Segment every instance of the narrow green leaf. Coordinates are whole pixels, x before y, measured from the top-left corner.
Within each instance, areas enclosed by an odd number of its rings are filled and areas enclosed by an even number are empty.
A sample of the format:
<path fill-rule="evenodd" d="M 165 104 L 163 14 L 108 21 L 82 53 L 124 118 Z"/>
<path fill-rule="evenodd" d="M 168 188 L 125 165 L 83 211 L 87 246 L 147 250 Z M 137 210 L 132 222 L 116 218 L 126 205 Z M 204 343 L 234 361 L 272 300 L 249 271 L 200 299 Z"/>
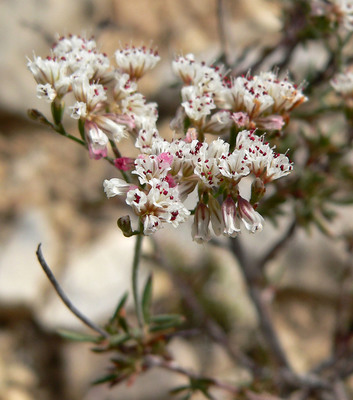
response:
<path fill-rule="evenodd" d="M 83 141 L 85 141 L 85 136 L 84 125 L 84 121 L 80 119 L 78 121 L 78 127 L 80 135 Z"/>
<path fill-rule="evenodd" d="M 188 385 L 182 385 L 184 386 L 179 386 L 170 390 L 169 393 L 173 395 L 174 395 L 186 390 L 190 390 L 190 386 Z"/>
<path fill-rule="evenodd" d="M 126 333 L 119 333 L 121 334 L 113 335 L 109 338 L 109 342 L 111 346 L 117 346 L 125 342 L 130 339 L 130 335 Z"/>
<path fill-rule="evenodd" d="M 119 302 L 112 317 L 110 321 L 112 324 L 119 314 L 121 310 L 124 306 L 128 297 L 128 292 L 125 292 Z"/>
<path fill-rule="evenodd" d="M 75 332 L 64 330 L 59 330 L 57 333 L 64 338 L 67 339 L 74 341 L 87 342 L 97 343 L 101 341 L 101 337 L 86 334 L 78 333 L 80 332 Z"/>
<path fill-rule="evenodd" d="M 150 318 L 151 323 L 159 324 L 172 323 L 174 322 L 178 324 L 182 323 L 185 319 L 182 315 L 176 314 L 158 314 L 160 315 L 155 315 Z"/>
<path fill-rule="evenodd" d="M 149 331 L 152 332 L 157 332 L 171 329 L 175 328 L 183 322 L 181 321 L 176 321 L 176 320 L 169 323 L 162 324 L 151 326 L 150 325 Z"/>
<path fill-rule="evenodd" d="M 145 323 L 149 323 L 150 321 L 150 312 L 152 300 L 152 274 L 150 274 L 147 280 L 143 291 L 142 302 L 142 310 L 143 316 Z"/>
<path fill-rule="evenodd" d="M 128 324 L 126 318 L 118 316 L 117 320 L 119 325 L 124 331 L 124 332 L 129 333 L 130 329 Z"/>
<path fill-rule="evenodd" d="M 93 384 L 91 385 L 97 385 L 112 381 L 113 381 L 118 378 L 118 375 L 116 374 L 110 374 L 103 377 L 99 378 L 91 383 Z"/>

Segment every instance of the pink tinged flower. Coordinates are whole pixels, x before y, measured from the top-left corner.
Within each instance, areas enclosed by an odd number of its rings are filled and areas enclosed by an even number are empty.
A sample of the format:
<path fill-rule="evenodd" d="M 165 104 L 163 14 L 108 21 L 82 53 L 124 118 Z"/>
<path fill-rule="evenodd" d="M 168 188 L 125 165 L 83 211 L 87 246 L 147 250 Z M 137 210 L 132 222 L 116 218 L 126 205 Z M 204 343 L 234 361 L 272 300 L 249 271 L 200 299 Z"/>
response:
<path fill-rule="evenodd" d="M 264 130 L 281 130 L 282 128 L 285 124 L 283 117 L 280 115 L 270 115 L 272 116 L 258 118 L 255 120 L 257 128 Z"/>
<path fill-rule="evenodd" d="M 235 112 L 237 113 L 233 113 L 231 117 L 238 128 L 241 128 L 246 127 L 249 125 L 250 121 L 249 115 L 245 112 Z"/>
<path fill-rule="evenodd" d="M 119 117 L 119 115 L 111 113 L 101 115 L 96 115 L 92 116 L 92 119 L 104 133 L 105 133 L 113 140 L 117 143 L 121 141 L 121 139 L 125 138 L 129 135 L 126 131 L 126 127 L 124 123 L 124 119 Z"/>
<path fill-rule="evenodd" d="M 103 185 L 106 196 L 109 198 L 119 195 L 127 194 L 129 190 L 132 190 L 137 187 L 135 187 L 121 179 L 117 178 L 113 178 L 109 180 L 104 180 Z"/>
<path fill-rule="evenodd" d="M 240 232 L 240 221 L 237 214 L 237 210 L 236 205 L 234 201 L 231 196 L 227 196 L 226 200 L 224 200 L 221 207 L 224 225 L 224 229 L 223 233 L 225 236 L 234 237 Z"/>
<path fill-rule="evenodd" d="M 157 158 L 160 164 L 162 165 L 169 164 L 167 165 L 171 166 L 173 161 L 173 156 L 168 152 L 163 152 L 157 156 Z"/>
<path fill-rule="evenodd" d="M 97 160 L 107 156 L 107 145 L 109 141 L 107 136 L 105 135 L 103 131 L 99 129 L 97 125 L 91 121 L 86 120 L 84 129 L 90 157 Z"/>
<path fill-rule="evenodd" d="M 170 164 L 162 159 L 155 155 L 147 155 L 141 154 L 135 161 L 135 170 L 131 173 L 138 175 L 139 180 L 141 184 L 149 183 L 149 181 L 155 178 L 162 180 L 166 177 L 168 172 L 171 168 Z"/>
<path fill-rule="evenodd" d="M 198 134 L 197 130 L 194 128 L 188 128 L 187 132 L 186 133 L 185 139 L 184 139 L 186 143 L 190 143 L 194 140 L 197 140 Z"/>
<path fill-rule="evenodd" d="M 191 232 L 193 240 L 199 243 L 207 242 L 211 239 L 209 227 L 210 219 L 210 212 L 207 206 L 200 201 L 196 208 L 194 219 Z"/>
<path fill-rule="evenodd" d="M 255 211 L 252 205 L 246 200 L 240 196 L 238 196 L 238 207 L 239 216 L 244 224 L 247 230 L 253 233 L 262 231 L 264 219 L 259 213 Z"/>
<path fill-rule="evenodd" d="M 170 188 L 173 188 L 177 186 L 177 184 L 172 175 L 171 174 L 167 174 L 167 175 L 164 179 L 165 182 L 167 182 Z"/>
<path fill-rule="evenodd" d="M 121 157 L 115 159 L 114 162 L 115 167 L 119 170 L 126 171 L 131 171 L 134 167 L 134 159 L 129 157 Z"/>

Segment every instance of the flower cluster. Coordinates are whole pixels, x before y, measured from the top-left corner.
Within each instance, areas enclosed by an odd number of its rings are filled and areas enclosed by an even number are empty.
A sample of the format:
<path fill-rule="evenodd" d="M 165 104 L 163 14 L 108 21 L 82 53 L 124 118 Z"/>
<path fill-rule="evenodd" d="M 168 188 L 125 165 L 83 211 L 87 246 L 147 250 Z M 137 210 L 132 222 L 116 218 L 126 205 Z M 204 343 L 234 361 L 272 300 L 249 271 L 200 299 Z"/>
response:
<path fill-rule="evenodd" d="M 104 185 L 106 196 L 125 195 L 127 204 L 131 205 L 136 213 L 143 221 L 145 234 L 149 234 L 160 228 L 163 222 L 172 223 L 174 227 L 186 220 L 190 213 L 183 205 L 183 201 L 197 188 L 198 197 L 192 231 L 193 239 L 199 242 L 211 239 L 209 228 L 210 224 L 215 233 L 234 237 L 240 230 L 241 220 L 250 232 L 262 231 L 263 219 L 250 203 L 240 195 L 238 184 L 243 178 L 252 174 L 262 186 L 291 172 L 292 165 L 287 156 L 275 152 L 273 148 L 253 131 L 242 130 L 237 136 L 235 149 L 230 150 L 230 144 L 219 138 L 209 144 L 195 139 L 191 140 L 190 135 L 170 142 L 163 140 L 157 132 L 141 131 L 137 142 L 148 142 L 140 137 L 151 138 L 148 146 L 140 148 L 141 154 L 135 161 L 132 173 L 137 175 L 140 185 L 143 189 L 128 184 L 122 179 L 105 180 Z"/>
<path fill-rule="evenodd" d="M 273 72 L 229 78 L 224 75 L 223 68 L 210 66 L 196 61 L 192 54 L 176 58 L 172 65 L 173 70 L 183 83 L 181 91 L 181 104 L 170 126 L 175 136 L 170 142 L 162 138 L 156 126 L 157 116 L 156 104 L 147 102 L 137 90 L 137 81 L 160 60 L 157 53 L 144 47 L 126 46 L 115 53 L 116 68 L 111 67 L 107 56 L 99 52 L 94 41 L 75 36 L 59 39 L 52 49 L 51 56 L 44 60 L 37 56 L 27 64 L 38 84 L 37 90 L 38 96 L 62 107 L 62 98 L 71 91 L 76 101 L 70 108 L 71 117 L 78 120 L 91 157 L 97 159 L 107 156 L 109 140 L 114 143 L 115 154 L 119 154 L 114 164 L 123 174 L 124 179 L 116 178 L 104 181 L 104 189 L 107 197 L 122 196 L 142 223 L 144 235 L 151 235 L 168 223 L 175 227 L 193 215 L 192 236 L 196 242 L 210 241 L 210 226 L 216 235 L 236 236 L 241 231 L 241 223 L 250 232 L 262 231 L 264 219 L 256 210 L 257 205 L 265 193 L 267 184 L 289 174 L 293 167 L 286 154 L 279 154 L 266 140 L 264 131 L 281 130 L 289 121 L 290 112 L 307 99 L 300 89 L 286 77 L 282 80 Z M 137 158 L 121 157 L 116 143 L 129 134 L 134 138 L 136 147 L 140 153 Z M 238 186 L 241 181 L 251 185 L 251 198 L 247 199 Z M 183 204 L 187 198 L 189 204 L 195 199 L 191 211 Z"/>
<path fill-rule="evenodd" d="M 325 16 L 332 22 L 336 23 L 344 28 L 349 31 L 353 31 L 353 0 L 312 0 L 311 4 L 313 16 Z"/>
<path fill-rule="evenodd" d="M 238 128 L 249 129 L 280 130 L 289 119 L 289 112 L 308 99 L 302 94 L 302 89 L 291 83 L 287 76 L 281 81 L 276 73 L 268 72 L 253 76 L 249 75 L 230 79 L 222 76 L 222 69 L 209 67 L 202 63 L 196 63 L 192 54 L 184 57 L 178 57 L 173 64 L 173 69 L 182 79 L 185 85 L 182 90 L 182 106 L 186 114 L 196 128 L 206 133 L 218 134 L 227 129 L 235 123 Z M 218 112 L 211 112 L 217 109 L 218 107 Z"/>
<path fill-rule="evenodd" d="M 37 56 L 28 61 L 28 67 L 32 73 L 37 83 L 37 96 L 59 107 L 63 98 L 67 93 L 72 92 L 76 101 L 70 108 L 72 118 L 79 120 L 84 128 L 84 138 L 87 143 L 91 158 L 99 159 L 107 156 L 109 139 L 117 144 L 122 138 L 127 137 L 129 133 L 137 131 L 145 126 L 154 126 L 158 117 L 156 103 L 147 103 L 145 97 L 137 91 L 137 81 L 148 70 L 154 67 L 159 60 L 158 54 L 153 50 L 148 50 L 144 47 L 140 48 L 125 48 L 115 52 L 116 68 L 112 67 L 106 54 L 99 52 L 94 39 L 86 39 L 79 36 L 70 35 L 69 37 L 61 37 L 52 47 L 50 56 L 44 59 Z"/>
<path fill-rule="evenodd" d="M 349 108 L 353 108 L 353 72 L 352 68 L 348 68 L 346 72 L 335 75 L 333 79 L 330 82 L 335 91 L 341 95 L 344 99 L 346 103 Z"/>

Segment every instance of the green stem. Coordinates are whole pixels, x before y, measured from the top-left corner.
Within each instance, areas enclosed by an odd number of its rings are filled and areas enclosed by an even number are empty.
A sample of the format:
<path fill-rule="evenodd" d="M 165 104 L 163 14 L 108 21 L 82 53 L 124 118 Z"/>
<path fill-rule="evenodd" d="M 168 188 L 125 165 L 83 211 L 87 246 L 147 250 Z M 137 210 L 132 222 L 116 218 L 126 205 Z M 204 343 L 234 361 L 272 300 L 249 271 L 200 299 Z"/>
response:
<path fill-rule="evenodd" d="M 139 326 L 142 330 L 144 324 L 142 310 L 138 290 L 138 282 L 139 264 L 141 253 L 143 233 L 139 233 L 136 237 L 134 256 L 132 270 L 132 285 L 135 308 Z"/>
<path fill-rule="evenodd" d="M 234 149 L 236 144 L 236 140 L 237 134 L 238 132 L 236 127 L 234 126 L 232 126 L 230 132 L 230 137 L 229 141 L 230 147 L 230 151 L 231 153 Z"/>

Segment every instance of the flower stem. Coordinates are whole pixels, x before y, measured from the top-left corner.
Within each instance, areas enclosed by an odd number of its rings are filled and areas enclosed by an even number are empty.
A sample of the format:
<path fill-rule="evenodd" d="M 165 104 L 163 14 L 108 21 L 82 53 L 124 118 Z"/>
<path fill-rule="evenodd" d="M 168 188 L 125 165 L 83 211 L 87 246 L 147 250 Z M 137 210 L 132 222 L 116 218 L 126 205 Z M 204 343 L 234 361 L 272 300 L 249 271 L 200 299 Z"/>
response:
<path fill-rule="evenodd" d="M 138 280 L 139 266 L 139 262 L 141 257 L 141 253 L 143 234 L 139 233 L 136 237 L 134 256 L 132 270 L 132 285 L 135 308 L 139 326 L 142 330 L 144 324 L 142 310 L 138 290 Z"/>

